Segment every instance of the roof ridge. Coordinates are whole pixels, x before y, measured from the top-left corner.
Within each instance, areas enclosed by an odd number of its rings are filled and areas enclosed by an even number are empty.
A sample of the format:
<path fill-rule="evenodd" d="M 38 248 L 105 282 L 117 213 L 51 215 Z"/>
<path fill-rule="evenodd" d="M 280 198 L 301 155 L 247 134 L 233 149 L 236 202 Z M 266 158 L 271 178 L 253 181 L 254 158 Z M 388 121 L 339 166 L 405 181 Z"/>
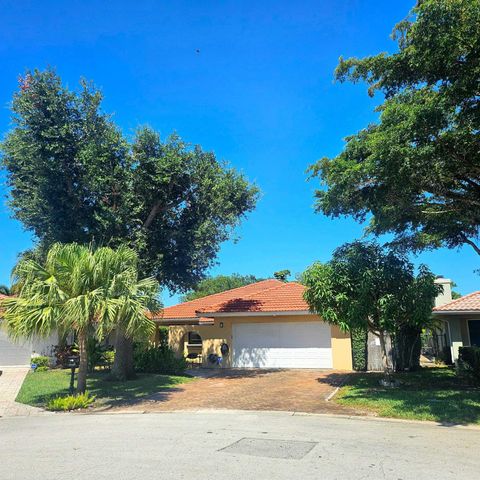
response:
<path fill-rule="evenodd" d="M 448 306 L 454 305 L 460 301 L 470 297 L 477 294 L 480 294 L 480 290 L 477 290 L 466 295 L 459 297 L 461 298 L 454 299 L 440 306 L 436 307 L 434 307 L 434 310 L 440 310 L 445 307 Z"/>
<path fill-rule="evenodd" d="M 281 282 L 280 280 L 281 284 L 256 292 L 254 292 L 241 298 L 242 302 L 243 301 L 252 297 L 256 295 L 271 291 L 277 289 L 281 288 L 289 284 L 297 283 L 298 285 L 298 282 Z M 203 307 L 205 308 L 209 308 L 213 309 L 213 308 L 222 304 L 224 302 L 219 302 L 212 304 L 207 307 Z M 211 312 L 210 310 L 206 310 L 198 309 L 200 310 L 196 310 L 196 312 L 203 313 L 207 313 Z M 229 301 L 233 299 L 230 299 L 226 301 Z"/>
<path fill-rule="evenodd" d="M 237 287 L 212 294 L 202 297 L 187 301 L 178 303 L 178 304 L 167 307 L 166 307 L 162 310 L 164 310 L 175 307 L 179 305 L 183 305 L 198 301 L 207 299 L 211 297 L 224 294 L 247 287 L 261 284 L 265 282 L 276 281 L 281 282 L 273 278 L 268 278 L 270 279 L 265 279 L 258 282 L 254 282 L 249 284 L 238 287 Z"/>

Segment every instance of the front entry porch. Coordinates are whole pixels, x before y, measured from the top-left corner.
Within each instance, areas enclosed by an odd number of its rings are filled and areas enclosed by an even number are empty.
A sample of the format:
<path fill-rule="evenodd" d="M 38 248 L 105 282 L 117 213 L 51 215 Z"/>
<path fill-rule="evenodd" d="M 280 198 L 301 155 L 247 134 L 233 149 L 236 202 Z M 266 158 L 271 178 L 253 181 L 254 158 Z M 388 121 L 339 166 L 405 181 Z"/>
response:
<path fill-rule="evenodd" d="M 465 346 L 480 346 L 480 316 L 462 315 L 451 315 L 442 318 L 444 322 L 444 331 L 451 349 L 452 360 L 457 363 L 459 354 L 459 348 Z"/>

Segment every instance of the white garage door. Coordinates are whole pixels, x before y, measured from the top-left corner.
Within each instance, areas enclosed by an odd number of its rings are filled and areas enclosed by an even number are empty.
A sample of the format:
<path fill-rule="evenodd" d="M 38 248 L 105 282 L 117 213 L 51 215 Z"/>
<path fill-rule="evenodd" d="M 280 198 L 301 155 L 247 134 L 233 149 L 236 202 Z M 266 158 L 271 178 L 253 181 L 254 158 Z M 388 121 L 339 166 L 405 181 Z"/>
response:
<path fill-rule="evenodd" d="M 0 366 L 27 365 L 30 363 L 31 353 L 31 348 L 29 343 L 26 345 L 15 343 L 8 337 L 5 331 L 0 328 Z"/>
<path fill-rule="evenodd" d="M 332 368 L 331 335 L 330 326 L 323 322 L 305 322 L 299 323 L 286 322 L 282 323 L 259 323 L 233 324 L 233 366 L 247 368 Z"/>

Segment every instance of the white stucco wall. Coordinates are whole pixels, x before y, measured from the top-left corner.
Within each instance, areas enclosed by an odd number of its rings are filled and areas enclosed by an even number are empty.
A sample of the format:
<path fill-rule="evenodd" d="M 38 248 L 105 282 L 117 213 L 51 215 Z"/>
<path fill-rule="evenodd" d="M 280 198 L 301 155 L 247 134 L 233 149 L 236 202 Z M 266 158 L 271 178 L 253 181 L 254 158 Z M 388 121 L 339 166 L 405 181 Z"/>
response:
<path fill-rule="evenodd" d="M 452 301 L 452 280 L 445 278 L 441 277 L 436 279 L 435 283 L 443 287 L 443 291 L 436 297 L 435 302 L 435 308 L 446 304 Z"/>

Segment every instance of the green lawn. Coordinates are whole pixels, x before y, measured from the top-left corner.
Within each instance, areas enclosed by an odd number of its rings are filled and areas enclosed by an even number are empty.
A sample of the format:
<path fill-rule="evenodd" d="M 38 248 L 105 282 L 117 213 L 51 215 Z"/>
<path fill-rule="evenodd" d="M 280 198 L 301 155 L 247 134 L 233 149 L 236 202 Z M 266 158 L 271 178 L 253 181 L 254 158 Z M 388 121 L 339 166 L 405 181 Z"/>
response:
<path fill-rule="evenodd" d="M 346 383 L 340 390 L 335 399 L 337 403 L 358 409 L 377 413 L 379 416 L 423 420 L 430 420 L 448 424 L 466 424 L 473 423 L 480 424 L 480 389 L 455 375 L 454 370 L 447 368 L 428 368 L 418 372 L 397 374 L 394 376 L 403 383 L 398 388 L 385 388 L 380 386 L 378 382 L 383 374 L 371 373 L 360 373 L 351 375 Z"/>
<path fill-rule="evenodd" d="M 107 372 L 96 372 L 88 376 L 87 387 L 89 392 L 97 397 L 96 406 L 104 406 L 109 405 L 116 406 L 133 403 L 158 392 L 167 391 L 183 383 L 193 380 L 191 377 L 148 374 L 139 374 L 137 379 L 124 382 L 112 382 L 106 380 Z M 54 397 L 68 394 L 70 375 L 70 370 L 59 370 L 55 369 L 43 372 L 29 373 L 26 378 L 16 399 L 19 403 L 42 407 L 50 399 Z"/>

